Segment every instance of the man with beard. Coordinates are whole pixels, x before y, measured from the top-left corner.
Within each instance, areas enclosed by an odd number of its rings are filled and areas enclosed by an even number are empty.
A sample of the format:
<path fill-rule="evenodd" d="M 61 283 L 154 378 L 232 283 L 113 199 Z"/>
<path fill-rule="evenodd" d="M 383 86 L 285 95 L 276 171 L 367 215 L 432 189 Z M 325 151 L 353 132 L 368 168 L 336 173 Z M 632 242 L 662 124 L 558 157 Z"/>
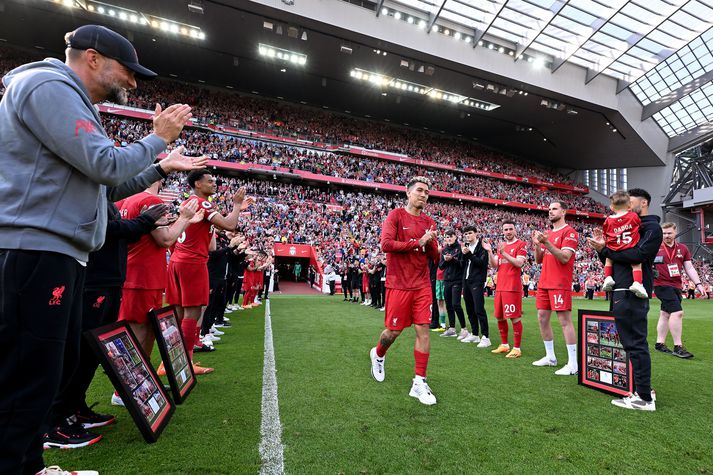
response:
<path fill-rule="evenodd" d="M 426 381 L 426 373 L 430 351 L 429 326 L 431 319 L 430 305 L 432 298 L 429 275 L 428 260 L 434 261 L 439 258 L 434 220 L 423 213 L 429 194 L 430 181 L 426 177 L 417 176 L 410 180 L 406 188 L 408 202 L 406 206 L 392 210 L 388 215 L 382 227 L 381 244 L 382 251 L 387 254 L 388 273 L 386 279 L 386 291 L 385 330 L 381 333 L 377 346 L 371 349 L 370 354 L 372 375 L 377 382 L 383 382 L 385 378 L 384 365 L 385 353 L 405 328 L 415 325 L 416 339 L 414 347 L 415 375 L 409 396 L 416 398 L 424 405 L 434 405 L 437 401 Z"/>
<path fill-rule="evenodd" d="M 546 352 L 544 357 L 532 363 L 535 366 L 557 366 L 557 361 L 554 350 L 553 333 L 550 321 L 551 312 L 555 311 L 562 328 L 568 355 L 568 363 L 554 373 L 558 375 L 576 375 L 578 372 L 576 336 L 571 317 L 572 301 L 572 283 L 576 249 L 578 242 L 578 233 L 565 222 L 566 206 L 560 201 L 554 201 L 549 206 L 549 220 L 553 228 L 545 234 L 537 230 L 532 235 L 536 262 L 543 264 L 536 297 L 536 305 L 541 334 Z"/>
<path fill-rule="evenodd" d="M 51 59 L 20 66 L 2 78 L 6 91 L 0 104 L 0 160 L 4 164 L 0 183 L 0 232 L 3 248 L 0 252 L 0 293 L 3 297 L 0 318 L 0 473 L 37 473 L 45 470 L 42 458 L 44 423 L 52 402 L 60 387 L 63 372 L 71 375 L 78 361 L 84 275 L 89 253 L 102 247 L 107 226 L 107 200 L 117 200 L 145 188 L 149 183 L 137 184 L 135 177 L 152 165 L 158 154 L 177 138 L 191 114 L 188 105 L 174 105 L 163 111 L 157 106 L 153 122 L 153 133 L 127 147 L 115 147 L 102 128 L 100 116 L 93 105 L 104 101 L 127 102 L 127 90 L 137 88 L 136 78 L 151 78 L 156 74 L 139 64 L 135 49 L 124 37 L 104 27 L 89 24 L 65 35 L 66 63 Z"/>

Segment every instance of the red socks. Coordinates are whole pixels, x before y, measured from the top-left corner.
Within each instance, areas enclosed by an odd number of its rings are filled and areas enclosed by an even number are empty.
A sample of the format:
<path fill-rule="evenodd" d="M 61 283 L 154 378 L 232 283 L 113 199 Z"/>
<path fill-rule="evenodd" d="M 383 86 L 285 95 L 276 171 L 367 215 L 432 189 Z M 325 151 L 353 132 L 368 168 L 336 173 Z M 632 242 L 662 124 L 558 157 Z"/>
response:
<path fill-rule="evenodd" d="M 497 322 L 498 327 L 501 338 L 501 344 L 506 345 L 508 345 L 508 338 L 509 340 L 508 331 L 509 333 L 508 325 L 506 319 L 498 319 Z"/>
<path fill-rule="evenodd" d="M 193 353 L 193 349 L 196 339 L 197 321 L 189 318 L 183 318 L 181 322 L 181 328 L 189 358 L 192 362 Z"/>
<path fill-rule="evenodd" d="M 522 333 L 523 326 L 521 321 L 513 322 L 514 346 L 516 348 L 520 348 L 521 343 Z"/>
<path fill-rule="evenodd" d="M 426 376 L 427 364 L 428 366 L 429 353 L 423 353 L 418 351 L 414 349 L 415 368 L 415 372 L 416 376 L 419 376 L 425 378 Z M 378 355 L 378 349 L 377 352 Z"/>
<path fill-rule="evenodd" d="M 604 272 L 603 272 L 605 277 L 611 277 L 613 274 L 613 266 L 604 266 Z"/>
<path fill-rule="evenodd" d="M 376 348 L 376 353 L 379 358 L 383 358 L 385 355 L 388 349 L 388 347 L 383 347 L 379 341 Z"/>
<path fill-rule="evenodd" d="M 633 281 L 641 284 L 643 283 L 642 276 L 642 270 L 632 270 Z"/>

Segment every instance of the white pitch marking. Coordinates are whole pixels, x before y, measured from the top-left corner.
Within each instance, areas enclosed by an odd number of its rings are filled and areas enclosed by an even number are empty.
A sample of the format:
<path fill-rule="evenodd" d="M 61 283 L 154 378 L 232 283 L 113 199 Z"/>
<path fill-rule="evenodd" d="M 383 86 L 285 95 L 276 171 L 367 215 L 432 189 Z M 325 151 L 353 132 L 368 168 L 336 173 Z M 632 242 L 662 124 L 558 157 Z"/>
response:
<path fill-rule="evenodd" d="M 261 439 L 259 451 L 262 462 L 260 474 L 269 475 L 284 474 L 284 448 L 281 441 L 281 435 L 282 431 L 279 413 L 278 394 L 274 351 L 269 300 L 265 300 L 265 323 L 263 381 L 261 415 Z"/>

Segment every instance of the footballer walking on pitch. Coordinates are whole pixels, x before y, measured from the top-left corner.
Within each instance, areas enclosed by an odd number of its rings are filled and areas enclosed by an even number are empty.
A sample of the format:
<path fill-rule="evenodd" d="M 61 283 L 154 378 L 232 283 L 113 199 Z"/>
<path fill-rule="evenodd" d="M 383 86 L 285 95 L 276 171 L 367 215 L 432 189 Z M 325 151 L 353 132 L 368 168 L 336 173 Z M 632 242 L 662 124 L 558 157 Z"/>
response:
<path fill-rule="evenodd" d="M 536 366 L 557 366 L 557 361 L 554 350 L 553 332 L 550 322 L 551 311 L 555 311 L 560 322 L 567 348 L 568 363 L 554 373 L 558 375 L 574 375 L 578 372 L 576 336 L 571 318 L 572 300 L 572 284 L 575 255 L 578 242 L 578 233 L 565 222 L 566 208 L 562 202 L 554 201 L 549 205 L 549 219 L 553 228 L 545 234 L 536 230 L 532 237 L 535 249 L 535 261 L 542 264 L 542 270 L 536 297 L 536 305 L 541 333 L 546 351 L 546 356 L 532 363 Z"/>
<path fill-rule="evenodd" d="M 436 240 L 435 222 L 422 212 L 426 205 L 429 195 L 430 180 L 423 177 L 414 177 L 408 182 L 406 191 L 408 202 L 406 207 L 392 210 L 388 215 L 382 227 L 381 246 L 387 257 L 385 325 L 386 329 L 382 332 L 377 345 L 370 352 L 372 377 L 378 382 L 383 382 L 385 378 L 384 364 L 386 351 L 405 328 L 414 325 L 416 336 L 414 351 L 415 367 L 415 375 L 409 395 L 416 398 L 422 403 L 428 405 L 436 404 L 436 399 L 426 382 L 426 372 L 430 350 L 429 327 L 431 320 L 431 311 L 430 307 L 432 300 L 428 261 L 436 261 L 439 257 L 438 246 Z"/>

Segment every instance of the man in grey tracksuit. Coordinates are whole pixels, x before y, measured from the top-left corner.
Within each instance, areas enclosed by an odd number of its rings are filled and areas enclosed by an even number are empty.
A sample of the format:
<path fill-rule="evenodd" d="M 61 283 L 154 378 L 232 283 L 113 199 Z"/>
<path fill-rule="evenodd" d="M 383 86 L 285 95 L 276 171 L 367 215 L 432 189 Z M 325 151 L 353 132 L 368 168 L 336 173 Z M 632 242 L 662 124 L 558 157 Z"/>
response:
<path fill-rule="evenodd" d="M 183 105 L 172 106 L 163 111 L 157 107 L 153 133 L 129 147 L 117 148 L 104 132 L 95 104 L 104 101 L 125 102 L 127 91 L 136 88 L 136 77 L 149 78 L 156 74 L 140 65 L 132 45 L 125 38 L 104 27 L 86 25 L 66 35 L 66 63 L 50 59 L 18 67 L 2 78 L 6 90 L 0 105 L 0 289 L 0 474 L 34 474 L 44 470 L 42 455 L 42 431 L 48 411 L 63 381 L 75 370 L 79 345 L 84 272 L 89 253 L 103 246 L 107 224 L 107 199 L 116 200 L 140 191 L 169 171 L 152 165 L 158 154 L 176 139 L 190 115 L 190 107 Z M 173 151 L 172 170 L 192 168 L 191 159 Z"/>

